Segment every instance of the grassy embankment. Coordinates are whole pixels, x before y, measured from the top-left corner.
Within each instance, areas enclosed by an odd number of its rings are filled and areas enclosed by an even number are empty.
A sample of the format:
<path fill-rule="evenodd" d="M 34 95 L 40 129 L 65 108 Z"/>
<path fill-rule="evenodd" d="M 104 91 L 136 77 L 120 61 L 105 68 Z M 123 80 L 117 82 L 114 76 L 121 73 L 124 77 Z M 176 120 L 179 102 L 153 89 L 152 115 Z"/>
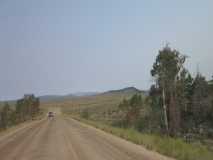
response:
<path fill-rule="evenodd" d="M 172 138 L 165 136 L 149 134 L 144 134 L 137 131 L 133 129 L 127 129 L 115 127 L 95 121 L 88 120 L 81 118 L 78 116 L 71 116 L 75 119 L 82 122 L 93 126 L 97 128 L 117 136 L 125 139 L 132 142 L 143 146 L 150 150 L 156 151 L 164 155 L 171 157 L 173 157 L 179 160 L 212 160 L 213 156 L 213 153 L 209 151 L 206 147 L 200 144 L 189 144 L 178 138 Z"/>

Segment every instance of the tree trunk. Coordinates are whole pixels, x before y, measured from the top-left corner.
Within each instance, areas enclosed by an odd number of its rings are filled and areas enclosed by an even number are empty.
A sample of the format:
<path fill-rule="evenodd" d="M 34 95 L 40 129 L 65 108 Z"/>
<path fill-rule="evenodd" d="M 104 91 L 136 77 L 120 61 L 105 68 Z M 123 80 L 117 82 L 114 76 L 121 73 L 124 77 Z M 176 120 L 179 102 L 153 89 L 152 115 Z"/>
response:
<path fill-rule="evenodd" d="M 167 134 L 169 130 L 168 123 L 167 111 L 166 100 L 165 94 L 165 90 L 164 87 L 162 93 L 163 103 L 164 117 L 164 118 L 165 125 L 166 129 Z"/>

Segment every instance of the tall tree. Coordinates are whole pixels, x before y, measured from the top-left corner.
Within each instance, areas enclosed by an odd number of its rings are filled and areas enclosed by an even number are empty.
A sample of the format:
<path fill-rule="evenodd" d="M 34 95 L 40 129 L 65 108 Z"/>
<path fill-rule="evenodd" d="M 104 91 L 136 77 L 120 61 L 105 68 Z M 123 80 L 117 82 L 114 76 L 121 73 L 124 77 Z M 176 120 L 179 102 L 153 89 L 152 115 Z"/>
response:
<path fill-rule="evenodd" d="M 39 111 L 39 107 L 40 103 L 38 98 L 37 98 L 33 95 L 25 95 L 24 98 L 17 101 L 16 108 L 17 116 L 20 121 L 24 121 L 28 119 L 33 118 Z"/>
<path fill-rule="evenodd" d="M 192 104 L 193 84 L 193 79 L 189 72 L 185 69 L 184 68 L 181 72 L 179 77 L 178 78 L 176 88 L 176 102 L 180 109 L 181 119 L 181 127 L 183 132 L 187 132 L 190 130 L 192 119 L 192 111 L 191 113 Z"/>
<path fill-rule="evenodd" d="M 10 115 L 11 111 L 10 107 L 8 103 L 5 103 L 1 112 L 1 117 L 0 115 L 1 119 L 1 127 L 5 129 L 6 128 L 9 126 L 10 122 Z"/>
<path fill-rule="evenodd" d="M 156 82 L 156 85 L 161 89 L 163 102 L 164 118 L 166 129 L 170 134 L 174 134 L 179 130 L 180 124 L 180 110 L 176 104 L 176 89 L 177 81 L 181 71 L 184 69 L 183 65 L 186 59 L 186 56 L 180 54 L 177 50 L 172 50 L 168 45 L 161 50 L 160 50 L 155 62 L 153 65 L 153 69 L 151 71 L 151 75 L 155 78 Z"/>
<path fill-rule="evenodd" d="M 194 120 L 196 127 L 196 128 L 205 123 L 207 119 L 206 119 L 209 112 L 211 108 L 210 108 L 211 106 L 209 98 L 208 88 L 208 84 L 204 77 L 200 74 L 198 73 L 193 83 L 193 87 L 192 104 L 193 108 L 192 109 Z"/>

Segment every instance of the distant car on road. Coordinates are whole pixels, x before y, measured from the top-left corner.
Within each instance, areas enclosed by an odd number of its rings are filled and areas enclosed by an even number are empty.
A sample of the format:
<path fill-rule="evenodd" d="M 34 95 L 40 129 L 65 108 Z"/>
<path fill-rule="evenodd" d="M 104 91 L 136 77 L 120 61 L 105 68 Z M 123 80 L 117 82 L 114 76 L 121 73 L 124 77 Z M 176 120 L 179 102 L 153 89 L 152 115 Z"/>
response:
<path fill-rule="evenodd" d="M 48 118 L 53 118 L 54 117 L 54 113 L 52 112 L 48 112 Z"/>

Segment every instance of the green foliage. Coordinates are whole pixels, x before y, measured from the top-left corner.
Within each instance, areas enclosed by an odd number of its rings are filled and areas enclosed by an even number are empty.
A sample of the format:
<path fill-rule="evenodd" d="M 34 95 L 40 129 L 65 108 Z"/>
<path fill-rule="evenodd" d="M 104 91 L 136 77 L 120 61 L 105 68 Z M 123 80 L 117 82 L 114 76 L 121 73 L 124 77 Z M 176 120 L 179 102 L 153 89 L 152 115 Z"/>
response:
<path fill-rule="evenodd" d="M 10 124 L 10 118 L 11 112 L 12 112 L 8 103 L 5 103 L 1 111 L 1 114 L 0 119 L 1 117 L 0 124 L 1 128 L 6 129 Z"/>
<path fill-rule="evenodd" d="M 11 107 L 10 106 L 8 103 L 6 103 L 0 112 L 0 129 L 6 129 L 6 128 L 11 126 L 29 119 L 31 119 L 36 116 L 39 112 L 39 108 L 40 102 L 39 104 L 39 99 L 34 97 L 34 95 L 27 95 L 29 96 L 25 96 L 24 98 L 17 101 L 15 109 Z"/>
<path fill-rule="evenodd" d="M 167 46 L 160 50 L 155 62 L 153 65 L 153 69 L 151 71 L 151 75 L 155 78 L 156 82 L 156 86 L 161 90 L 162 94 L 163 108 L 165 127 L 166 131 L 173 135 L 177 134 L 179 132 L 180 124 L 180 110 L 178 106 L 177 107 L 176 98 L 177 98 L 176 93 L 177 82 L 180 78 L 182 73 L 184 73 L 185 68 L 184 70 L 183 64 L 185 63 L 186 57 L 178 52 L 177 50 L 173 50 L 169 47 Z"/>
<path fill-rule="evenodd" d="M 186 59 L 186 56 L 182 55 L 176 50 L 173 50 L 169 47 L 167 46 L 160 50 L 155 62 L 153 65 L 153 69 L 151 71 L 151 75 L 156 78 L 157 82 L 160 87 L 166 86 L 170 89 L 172 89 L 167 86 L 170 86 L 172 87 L 176 78 L 176 77 L 183 67 L 183 65 Z"/>
<path fill-rule="evenodd" d="M 212 115 L 210 114 L 212 110 L 211 99 L 212 101 L 212 96 L 210 95 L 209 88 L 208 84 L 204 77 L 202 75 L 198 74 L 195 79 L 193 85 L 192 106 L 193 104 L 192 112 L 195 124 L 195 127 L 200 127 L 201 125 L 205 125 L 209 121 L 213 120 L 212 117 Z"/>
<path fill-rule="evenodd" d="M 208 128 L 212 128 L 213 114 L 212 115 L 213 107 L 212 103 L 213 101 L 213 91 L 211 88 L 211 81 L 207 82 L 203 76 L 199 72 L 194 79 L 193 79 L 189 72 L 183 66 L 186 59 L 186 56 L 180 54 L 177 50 L 173 50 L 167 46 L 161 50 L 160 50 L 152 69 L 150 74 L 156 79 L 156 85 L 151 87 L 149 97 L 151 108 L 149 119 L 154 123 L 153 114 L 161 123 L 162 117 L 161 113 L 165 113 L 163 115 L 165 122 L 164 128 L 166 128 L 166 124 L 168 124 L 170 135 L 177 135 L 180 133 L 187 133 L 192 132 L 197 134 L 201 134 L 201 132 L 207 132 Z M 161 106 L 160 108 L 157 106 Z"/>
<path fill-rule="evenodd" d="M 161 94 L 161 90 L 154 85 L 152 85 L 150 89 L 150 93 L 148 97 L 146 99 L 146 104 L 149 106 L 148 115 L 145 117 L 146 121 L 149 125 L 147 125 L 148 130 L 150 130 L 152 132 L 159 132 L 165 128 L 164 118 L 163 109 L 163 104 Z"/>
<path fill-rule="evenodd" d="M 180 74 L 179 78 L 176 84 L 176 103 L 180 111 L 181 119 L 180 123 L 181 125 L 181 129 L 178 131 L 183 132 L 189 132 L 189 131 L 192 126 L 191 120 L 192 118 L 191 110 L 192 106 L 192 101 L 193 87 L 192 87 L 194 79 L 193 81 L 193 79 L 188 71 L 184 69 Z"/>
<path fill-rule="evenodd" d="M 16 111 L 18 118 L 20 121 L 24 121 L 28 119 L 33 118 L 39 111 L 39 99 L 35 98 L 34 95 L 28 95 L 26 96 L 22 99 L 18 100 L 16 106 Z"/>
<path fill-rule="evenodd" d="M 137 94 L 133 95 L 129 100 L 124 99 L 119 105 L 118 109 L 123 112 L 123 119 L 121 120 L 125 121 L 127 126 L 134 126 L 134 124 L 139 118 L 141 109 L 143 105 L 143 103 L 141 95 Z"/>

